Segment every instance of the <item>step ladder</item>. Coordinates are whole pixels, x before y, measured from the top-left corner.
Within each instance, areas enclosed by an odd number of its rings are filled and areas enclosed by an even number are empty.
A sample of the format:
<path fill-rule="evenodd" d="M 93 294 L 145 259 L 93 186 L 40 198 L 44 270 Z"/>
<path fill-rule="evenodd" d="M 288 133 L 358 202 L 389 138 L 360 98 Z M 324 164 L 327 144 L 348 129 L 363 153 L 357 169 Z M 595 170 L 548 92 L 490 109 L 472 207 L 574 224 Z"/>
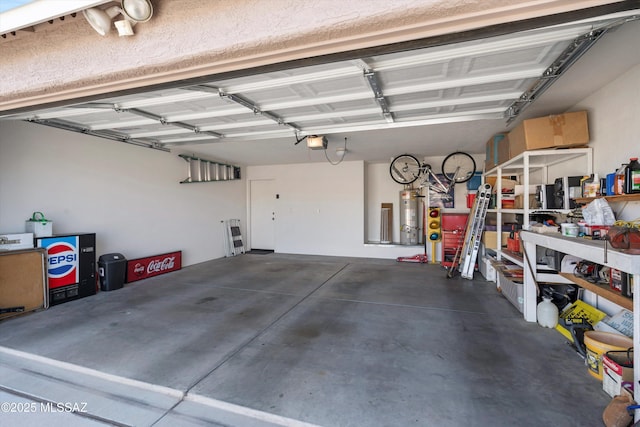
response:
<path fill-rule="evenodd" d="M 492 189 L 490 184 L 483 184 L 478 190 L 475 200 L 468 219 L 464 237 L 464 243 L 461 252 L 459 270 L 463 278 L 473 279 L 474 270 L 485 221 L 487 210 L 490 202 Z"/>
<path fill-rule="evenodd" d="M 240 226 L 240 219 L 230 219 L 225 222 L 225 229 L 227 238 L 225 248 L 226 246 L 226 256 L 235 256 L 239 254 L 244 254 L 245 252 Z"/>

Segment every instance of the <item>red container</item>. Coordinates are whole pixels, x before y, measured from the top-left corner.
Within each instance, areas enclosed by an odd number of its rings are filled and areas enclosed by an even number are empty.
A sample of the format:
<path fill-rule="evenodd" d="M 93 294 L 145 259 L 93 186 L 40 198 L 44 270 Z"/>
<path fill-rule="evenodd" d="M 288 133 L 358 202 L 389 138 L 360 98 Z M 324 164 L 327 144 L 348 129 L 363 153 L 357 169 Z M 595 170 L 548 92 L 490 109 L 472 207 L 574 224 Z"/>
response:
<path fill-rule="evenodd" d="M 514 238 L 509 237 L 507 240 L 507 249 L 510 251 L 519 253 L 520 251 L 520 243 L 519 236 L 515 235 L 517 236 Z"/>
<path fill-rule="evenodd" d="M 472 208 L 476 197 L 476 194 L 474 193 L 468 193 L 467 196 L 466 201 L 467 199 L 467 208 Z"/>

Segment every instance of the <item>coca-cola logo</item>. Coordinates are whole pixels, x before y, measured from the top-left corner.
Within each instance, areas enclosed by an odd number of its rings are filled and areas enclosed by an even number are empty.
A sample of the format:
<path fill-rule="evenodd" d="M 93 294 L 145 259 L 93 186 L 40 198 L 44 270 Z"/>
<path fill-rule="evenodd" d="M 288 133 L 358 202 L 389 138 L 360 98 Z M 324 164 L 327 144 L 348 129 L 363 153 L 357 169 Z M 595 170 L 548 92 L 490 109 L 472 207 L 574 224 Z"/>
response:
<path fill-rule="evenodd" d="M 173 269 L 175 264 L 175 257 L 167 257 L 162 260 L 156 259 L 158 260 L 152 260 L 147 267 L 147 273 L 155 273 L 167 270 Z"/>
<path fill-rule="evenodd" d="M 181 269 L 182 251 L 176 251 L 174 252 L 166 253 L 144 258 L 135 259 L 127 261 L 127 281 L 128 283 L 177 270 Z"/>

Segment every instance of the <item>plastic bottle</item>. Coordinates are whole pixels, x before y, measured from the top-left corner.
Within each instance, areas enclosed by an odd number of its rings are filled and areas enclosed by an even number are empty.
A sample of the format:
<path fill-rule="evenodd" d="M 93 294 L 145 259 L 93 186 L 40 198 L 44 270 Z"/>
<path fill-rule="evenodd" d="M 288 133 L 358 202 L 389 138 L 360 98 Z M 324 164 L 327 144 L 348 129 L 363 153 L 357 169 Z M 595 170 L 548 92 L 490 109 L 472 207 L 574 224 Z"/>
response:
<path fill-rule="evenodd" d="M 537 305 L 537 320 L 540 326 L 550 328 L 555 328 L 558 322 L 559 311 L 556 305 L 551 301 L 551 297 L 543 296 L 543 301 Z"/>
<path fill-rule="evenodd" d="M 594 198 L 600 194 L 600 179 L 598 174 L 591 174 L 593 175 L 583 177 L 581 181 L 582 197 L 589 197 Z"/>
<path fill-rule="evenodd" d="M 624 190 L 626 170 L 628 164 L 622 164 L 620 168 L 616 172 L 614 180 L 614 195 L 619 195 L 624 194 Z"/>
<path fill-rule="evenodd" d="M 597 174 L 593 174 L 593 178 L 592 178 L 590 183 L 587 184 L 587 197 L 594 197 L 594 198 L 600 195 L 600 179 L 598 174 L 596 173 Z"/>
<path fill-rule="evenodd" d="M 638 157 L 630 158 L 630 162 L 627 167 L 625 173 L 625 193 L 628 194 L 636 193 L 640 193 L 640 163 L 638 163 Z"/>

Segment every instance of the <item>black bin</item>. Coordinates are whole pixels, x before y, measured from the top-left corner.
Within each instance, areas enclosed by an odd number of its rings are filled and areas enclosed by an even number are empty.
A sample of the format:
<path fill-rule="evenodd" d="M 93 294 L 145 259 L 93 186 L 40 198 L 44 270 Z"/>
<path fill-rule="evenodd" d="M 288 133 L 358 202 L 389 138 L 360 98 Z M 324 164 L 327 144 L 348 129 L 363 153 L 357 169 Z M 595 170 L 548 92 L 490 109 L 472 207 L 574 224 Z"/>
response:
<path fill-rule="evenodd" d="M 98 262 L 98 270 L 100 281 L 100 287 L 102 291 L 110 291 L 122 288 L 125 281 L 127 260 L 121 253 L 112 253 L 100 256 Z"/>

